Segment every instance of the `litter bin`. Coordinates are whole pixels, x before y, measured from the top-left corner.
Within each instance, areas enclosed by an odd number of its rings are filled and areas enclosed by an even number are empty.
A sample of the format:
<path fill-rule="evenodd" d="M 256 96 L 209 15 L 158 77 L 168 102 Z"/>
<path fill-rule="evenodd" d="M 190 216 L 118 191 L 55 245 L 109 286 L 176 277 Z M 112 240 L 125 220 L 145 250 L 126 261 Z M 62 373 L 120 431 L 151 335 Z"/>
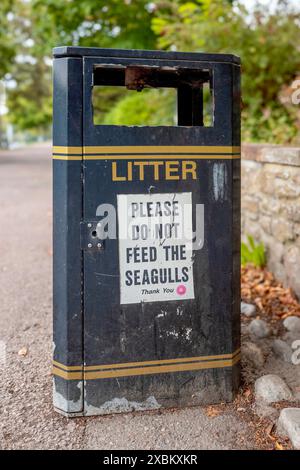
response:
<path fill-rule="evenodd" d="M 53 184 L 54 206 L 54 363 L 54 407 L 68 416 L 103 414 L 118 412 L 231 401 L 239 387 L 240 335 L 240 60 L 234 55 L 70 47 L 54 48 Z M 112 90 L 118 97 L 135 96 L 134 104 L 145 97 L 136 114 L 140 119 L 146 106 L 152 106 L 145 123 L 129 125 L 123 112 L 124 123 L 97 122 L 99 103 L 93 108 L 94 92 Z M 166 116 L 166 126 L 156 121 L 158 115 Z M 106 112 L 110 102 L 103 93 Z"/>

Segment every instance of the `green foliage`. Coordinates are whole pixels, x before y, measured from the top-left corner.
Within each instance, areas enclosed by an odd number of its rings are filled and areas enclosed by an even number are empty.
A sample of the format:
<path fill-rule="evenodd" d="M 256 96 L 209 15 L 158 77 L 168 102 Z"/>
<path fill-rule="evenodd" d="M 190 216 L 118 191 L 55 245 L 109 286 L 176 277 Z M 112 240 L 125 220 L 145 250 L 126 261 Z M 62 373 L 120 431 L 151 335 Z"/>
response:
<path fill-rule="evenodd" d="M 127 89 L 123 87 L 109 86 L 97 86 L 93 88 L 92 94 L 93 110 L 94 120 L 94 124 L 98 125 L 103 124 L 106 115 L 111 112 L 114 107 L 117 106 L 118 102 L 127 94 Z"/>
<path fill-rule="evenodd" d="M 22 130 L 50 126 L 51 122 L 50 102 L 51 98 L 51 85 L 49 61 L 53 47 L 64 44 L 97 47 L 136 48 L 236 53 L 242 57 L 243 96 L 242 136 L 245 141 L 300 144 L 300 116 L 299 107 L 290 104 L 290 100 L 286 98 L 291 84 L 300 72 L 300 55 L 297 46 L 300 41 L 300 7 L 293 11 L 288 8 L 288 0 L 279 0 L 279 7 L 270 13 L 267 8 L 257 6 L 254 14 L 250 14 L 240 1 L 218 0 L 156 0 L 152 3 L 147 0 L 69 0 L 64 2 L 60 0 L 0 0 L 0 78 L 9 71 L 11 78 L 17 82 L 17 88 L 8 91 L 9 120 Z M 146 111 L 138 102 L 137 98 L 120 89 L 113 92 L 107 90 L 106 95 L 94 100 L 95 111 L 101 123 L 111 118 L 115 122 L 149 123 L 167 124 L 173 116 L 168 105 L 159 106 L 159 100 L 154 97 L 154 103 L 145 101 L 148 95 L 144 91 L 140 98 L 150 110 Z M 141 116 L 151 120 L 142 122 Z M 23 60 L 28 57 L 34 60 Z"/>
<path fill-rule="evenodd" d="M 1 56 L 0 65 L 0 81 L 5 74 L 10 70 L 11 63 L 13 58 L 15 54 L 15 37 L 9 29 L 9 23 L 8 16 L 12 11 L 15 4 L 14 0 L 1 0 L 0 5 L 0 52 Z"/>
<path fill-rule="evenodd" d="M 13 9 L 10 16 L 8 32 L 15 37 L 16 53 L 15 59 L 10 65 L 7 81 L 15 86 L 9 86 L 6 91 L 7 105 L 9 111 L 8 118 L 10 123 L 14 124 L 15 131 L 23 131 L 28 129 L 41 134 L 48 133 L 51 125 L 52 113 L 52 85 L 51 74 L 52 76 L 51 64 L 40 51 L 39 47 L 41 40 L 36 29 L 33 24 L 32 11 L 32 6 L 29 1 L 19 0 L 14 0 Z"/>
<path fill-rule="evenodd" d="M 177 93 L 175 89 L 145 89 L 141 92 L 129 91 L 123 88 L 115 87 L 95 87 L 93 100 L 94 116 L 94 124 L 126 125 L 129 126 L 135 125 L 160 126 L 172 126 L 177 125 Z M 204 121 L 207 126 L 211 126 L 211 109 L 212 103 L 209 89 L 204 88 L 203 98 L 204 104 Z"/>
<path fill-rule="evenodd" d="M 14 77 L 16 83 L 16 87 L 10 90 L 7 94 L 7 105 L 11 110 L 9 114 L 10 122 L 14 124 L 18 130 L 35 129 L 39 129 L 44 133 L 49 127 L 52 117 L 51 71 L 51 69 L 41 58 L 37 63 L 33 64 L 27 63 L 18 64 L 16 68 L 17 72 Z"/>
<path fill-rule="evenodd" d="M 250 263 L 257 267 L 264 267 L 266 263 L 265 252 L 265 248 L 263 243 L 256 244 L 252 236 L 247 235 L 248 244 L 241 242 L 241 262 L 242 266 L 246 265 L 246 264 Z"/>
<path fill-rule="evenodd" d="M 41 39 L 40 48 L 44 50 L 45 55 L 49 53 L 53 47 L 64 44 L 94 47 L 137 48 L 154 48 L 156 39 L 151 27 L 151 20 L 154 14 L 149 5 L 149 0 L 82 0 L 78 1 L 74 0 L 67 1 L 55 0 L 31 0 L 32 8 L 32 16 L 36 30 Z"/>
<path fill-rule="evenodd" d="M 158 36 L 158 46 L 162 48 L 181 50 L 234 53 L 242 57 L 243 97 L 243 111 L 242 130 L 244 140 L 278 143 L 296 142 L 299 135 L 299 113 L 296 107 L 283 104 L 280 96 L 285 86 L 289 86 L 300 71 L 300 55 L 296 45 L 300 40 L 300 9 L 295 12 L 288 9 L 287 1 L 280 1 L 277 10 L 272 14 L 261 6 L 257 8 L 251 20 L 248 12 L 240 2 L 234 2 L 234 9 L 228 0 L 206 0 L 187 2 L 183 5 L 176 0 L 163 0 L 164 8 L 158 8 L 156 17 L 152 21 L 153 30 Z"/>
<path fill-rule="evenodd" d="M 151 28 L 151 21 L 153 14 L 149 9 L 147 0 L 137 2 L 129 0 L 84 0 L 78 1 L 72 0 L 64 2 L 60 0 L 14 0 L 14 17 L 6 26 L 6 35 L 8 31 L 15 39 L 18 56 L 22 58 L 21 62 L 16 59 L 10 66 L 10 76 L 16 83 L 16 88 L 7 90 L 7 96 L 10 122 L 14 124 L 17 130 L 36 129 L 43 131 L 51 126 L 51 96 L 52 92 L 51 71 L 49 64 L 53 47 L 64 44 L 94 47 L 139 48 L 155 48 L 155 35 Z M 108 94 L 102 98 L 101 106 L 105 113 L 115 104 L 114 98 L 120 98 L 120 93 Z M 9 6 L 9 0 L 0 0 L 6 2 Z M 6 65 L 4 72 L 9 69 Z M 29 46 L 26 39 L 30 39 Z M 96 98 L 95 103 L 99 107 Z"/>
<path fill-rule="evenodd" d="M 174 125 L 174 118 L 176 107 L 173 90 L 165 89 L 145 89 L 141 92 L 131 91 L 115 105 L 109 113 L 104 117 L 103 124 L 124 125 L 148 125 L 152 126 L 163 125 Z"/>

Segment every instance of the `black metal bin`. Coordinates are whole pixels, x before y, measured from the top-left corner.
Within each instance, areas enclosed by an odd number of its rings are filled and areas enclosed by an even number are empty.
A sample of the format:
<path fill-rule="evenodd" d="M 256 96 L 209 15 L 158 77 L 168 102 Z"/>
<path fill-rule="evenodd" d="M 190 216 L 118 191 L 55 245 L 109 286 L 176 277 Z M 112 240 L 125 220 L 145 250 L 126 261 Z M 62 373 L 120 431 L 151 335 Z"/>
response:
<path fill-rule="evenodd" d="M 102 414 L 123 411 L 214 403 L 232 400 L 239 386 L 240 334 L 240 60 L 234 55 L 70 47 L 54 48 L 53 184 L 54 192 L 54 405 L 58 411 L 69 416 Z M 174 125 L 162 126 L 95 125 L 92 104 L 94 87 L 123 87 L 130 94 L 154 88 L 175 90 Z M 176 226 L 179 231 L 194 231 L 194 242 L 186 242 L 174 232 Z M 107 218 L 112 207 L 112 229 L 107 236 Z M 156 240 L 147 240 L 152 222 Z M 182 207 L 186 207 L 184 218 L 178 219 Z M 210 122 L 204 109 L 209 102 Z M 121 236 L 129 223 L 131 232 Z"/>

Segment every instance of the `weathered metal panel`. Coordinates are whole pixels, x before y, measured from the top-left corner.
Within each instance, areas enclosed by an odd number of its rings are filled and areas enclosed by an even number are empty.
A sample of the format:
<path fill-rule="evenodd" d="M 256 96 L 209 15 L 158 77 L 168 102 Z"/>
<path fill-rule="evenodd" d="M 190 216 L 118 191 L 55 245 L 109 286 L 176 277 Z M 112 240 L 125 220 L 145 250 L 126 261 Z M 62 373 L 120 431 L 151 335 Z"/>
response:
<path fill-rule="evenodd" d="M 60 58 L 54 60 L 53 135 L 54 154 L 58 156 L 53 158 L 53 298 L 54 332 L 53 336 L 54 346 L 53 354 L 55 370 L 54 379 L 54 404 L 57 409 L 68 414 L 83 412 L 83 378 L 81 368 L 83 359 L 82 300 L 82 254 L 80 244 L 80 222 L 82 218 L 82 163 L 82 58 Z M 79 369 L 74 380 L 66 380 L 67 375 L 66 368 L 75 365 L 79 365 Z M 62 150 L 75 153 L 73 159 L 66 160 L 59 154 Z"/>

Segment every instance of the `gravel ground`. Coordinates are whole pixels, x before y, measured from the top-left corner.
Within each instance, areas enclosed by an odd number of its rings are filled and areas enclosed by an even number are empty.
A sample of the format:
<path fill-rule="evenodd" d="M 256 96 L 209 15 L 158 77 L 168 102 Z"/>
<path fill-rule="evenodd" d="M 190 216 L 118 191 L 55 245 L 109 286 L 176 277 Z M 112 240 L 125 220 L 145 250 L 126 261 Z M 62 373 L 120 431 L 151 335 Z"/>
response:
<path fill-rule="evenodd" d="M 1 378 L 0 385 L 0 448 L 5 449 L 199 449 L 245 449 L 258 447 L 254 440 L 253 423 L 243 417 L 230 405 L 223 407 L 220 413 L 210 416 L 206 409 L 198 407 L 179 410 L 160 411 L 103 417 L 67 419 L 52 410 L 51 357 L 51 331 L 52 327 L 51 296 L 51 264 L 52 260 L 51 235 L 52 212 L 51 203 L 51 170 L 50 145 L 43 145 L 10 152 L 0 152 L 0 218 L 1 222 L 0 241 L 0 294 L 1 298 L 0 339 L 6 348 L 6 361 L 0 365 Z M 27 348 L 27 355 L 19 355 L 21 348 Z"/>

